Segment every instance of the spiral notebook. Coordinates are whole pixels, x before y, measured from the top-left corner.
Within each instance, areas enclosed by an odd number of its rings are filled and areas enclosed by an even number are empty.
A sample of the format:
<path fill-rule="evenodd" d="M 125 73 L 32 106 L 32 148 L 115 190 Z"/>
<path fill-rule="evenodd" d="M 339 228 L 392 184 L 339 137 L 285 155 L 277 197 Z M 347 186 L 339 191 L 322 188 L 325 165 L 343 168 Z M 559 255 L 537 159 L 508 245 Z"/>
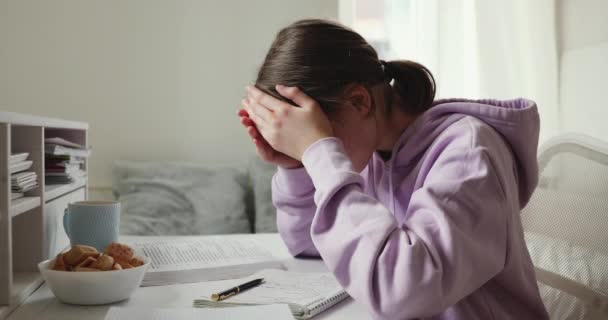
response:
<path fill-rule="evenodd" d="M 331 273 L 299 273 L 275 269 L 265 269 L 248 277 L 228 282 L 224 281 L 218 288 L 209 288 L 209 292 L 204 292 L 200 299 L 194 301 L 194 307 L 205 308 L 232 307 L 238 305 L 288 304 L 294 317 L 298 319 L 308 319 L 326 310 L 349 297 Z M 260 285 L 219 302 L 210 301 L 211 294 L 221 291 L 257 278 L 263 278 L 264 282 Z"/>

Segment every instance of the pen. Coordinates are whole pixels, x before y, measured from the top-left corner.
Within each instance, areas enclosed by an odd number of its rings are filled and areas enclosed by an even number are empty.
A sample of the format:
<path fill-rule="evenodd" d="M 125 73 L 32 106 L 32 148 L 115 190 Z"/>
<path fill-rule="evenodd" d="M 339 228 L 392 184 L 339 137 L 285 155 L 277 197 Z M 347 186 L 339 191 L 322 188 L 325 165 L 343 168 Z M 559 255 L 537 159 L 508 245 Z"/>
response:
<path fill-rule="evenodd" d="M 257 286 L 262 283 L 264 279 L 260 278 L 261 279 L 256 279 L 237 286 L 221 292 L 220 293 L 212 294 L 211 297 L 212 301 L 220 301 L 225 299 L 240 292 L 251 288 Z"/>

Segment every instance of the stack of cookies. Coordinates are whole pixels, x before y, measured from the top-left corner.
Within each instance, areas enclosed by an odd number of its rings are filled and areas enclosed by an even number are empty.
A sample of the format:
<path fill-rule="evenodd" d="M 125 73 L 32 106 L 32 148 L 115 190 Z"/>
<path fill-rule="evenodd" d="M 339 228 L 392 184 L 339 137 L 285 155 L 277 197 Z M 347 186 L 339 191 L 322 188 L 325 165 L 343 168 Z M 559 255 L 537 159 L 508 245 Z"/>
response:
<path fill-rule="evenodd" d="M 94 247 L 83 245 L 75 245 L 68 251 L 64 253 L 60 253 L 56 258 L 52 269 L 59 271 L 106 271 L 127 269 L 140 266 L 144 264 L 144 260 L 134 255 L 134 250 L 126 244 L 112 243 L 106 247 L 102 254 Z"/>

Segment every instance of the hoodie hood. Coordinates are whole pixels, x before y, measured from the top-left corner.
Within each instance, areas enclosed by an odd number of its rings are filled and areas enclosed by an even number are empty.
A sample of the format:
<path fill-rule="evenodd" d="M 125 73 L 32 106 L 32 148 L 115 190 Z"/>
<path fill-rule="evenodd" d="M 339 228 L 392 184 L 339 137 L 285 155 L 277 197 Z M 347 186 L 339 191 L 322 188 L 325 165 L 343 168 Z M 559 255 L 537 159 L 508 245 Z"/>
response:
<path fill-rule="evenodd" d="M 393 152 L 396 166 L 406 166 L 421 156 L 442 132 L 452 124 L 467 116 L 475 117 L 489 125 L 503 137 L 513 152 L 517 167 L 520 202 L 520 207 L 525 207 L 538 183 L 538 170 L 537 153 L 540 123 L 536 102 L 522 98 L 510 100 L 494 100 L 490 99 L 478 100 L 453 99 L 436 101 L 431 109 L 422 114 L 413 124 L 406 129 L 396 144 Z"/>

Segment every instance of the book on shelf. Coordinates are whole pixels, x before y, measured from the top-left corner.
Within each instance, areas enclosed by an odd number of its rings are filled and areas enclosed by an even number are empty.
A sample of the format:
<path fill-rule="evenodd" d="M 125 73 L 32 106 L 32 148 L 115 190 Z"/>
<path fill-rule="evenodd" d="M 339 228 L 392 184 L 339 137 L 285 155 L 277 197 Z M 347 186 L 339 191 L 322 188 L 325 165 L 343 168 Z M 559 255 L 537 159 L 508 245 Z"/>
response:
<path fill-rule="evenodd" d="M 60 137 L 53 137 L 49 138 L 45 138 L 45 144 L 53 144 L 76 149 L 85 149 L 85 146 L 75 143 Z"/>
<path fill-rule="evenodd" d="M 21 152 L 21 153 L 12 154 L 9 159 L 9 164 L 11 165 L 19 163 L 24 161 L 29 157 L 29 153 L 25 152 Z"/>
<path fill-rule="evenodd" d="M 62 162 L 50 162 L 46 164 L 45 163 L 46 171 L 47 172 L 57 172 L 68 173 L 80 170 L 80 164 L 76 163 Z"/>
<path fill-rule="evenodd" d="M 85 160 L 91 153 L 91 149 L 68 140 L 57 137 L 45 138 L 45 184 L 69 184 L 86 178 L 86 172 L 84 169 Z"/>
<path fill-rule="evenodd" d="M 34 190 L 38 187 L 38 184 L 33 185 L 22 188 L 16 188 L 11 190 L 11 192 L 18 193 L 23 193 L 28 192 Z"/>
<path fill-rule="evenodd" d="M 11 174 L 16 173 L 30 169 L 33 164 L 33 161 L 29 160 L 25 160 L 23 161 L 14 163 L 9 165 L 9 171 Z"/>
<path fill-rule="evenodd" d="M 34 172 L 20 172 L 11 175 L 11 182 L 15 183 L 19 183 L 25 181 L 31 180 L 35 180 L 37 178 L 37 174 Z"/>
<path fill-rule="evenodd" d="M 11 200 L 14 200 L 24 197 L 24 193 L 22 192 L 11 192 Z"/>
<path fill-rule="evenodd" d="M 14 188 L 21 188 L 26 187 L 32 185 L 36 185 L 37 183 L 37 177 L 35 174 L 27 176 L 27 178 L 17 179 L 11 179 L 11 186 Z"/>
<path fill-rule="evenodd" d="M 85 172 L 78 167 L 77 168 L 63 169 L 47 169 L 45 173 L 45 176 L 69 176 L 78 177 L 83 176 Z"/>
<path fill-rule="evenodd" d="M 33 178 L 25 180 L 19 181 L 12 181 L 11 184 L 12 187 L 22 187 L 37 183 L 37 179 L 38 178 L 34 177 Z"/>
<path fill-rule="evenodd" d="M 91 153 L 91 149 L 80 149 L 70 148 L 59 145 L 49 144 L 45 144 L 45 152 L 46 154 L 57 155 L 66 155 L 78 157 L 85 157 L 83 158 L 89 157 Z"/>
<path fill-rule="evenodd" d="M 45 157 L 45 166 L 49 165 L 53 166 L 76 165 L 80 165 L 84 164 L 84 160 L 85 158 L 67 155 L 56 155 L 46 154 Z"/>
<path fill-rule="evenodd" d="M 30 191 L 35 189 L 39 186 L 38 185 L 37 181 L 33 181 L 31 182 L 26 183 L 19 185 L 13 185 L 11 186 L 11 190 L 12 192 L 21 193 Z"/>
<path fill-rule="evenodd" d="M 23 196 L 23 193 L 33 190 L 38 187 L 38 178 L 36 172 L 30 171 L 24 171 L 32 168 L 33 161 L 28 159 L 29 153 L 17 153 L 10 156 L 9 162 L 11 177 L 10 175 L 11 192 L 16 195 L 11 195 L 11 198 Z"/>
<path fill-rule="evenodd" d="M 45 184 L 49 185 L 62 184 L 68 184 L 83 180 L 88 176 L 84 173 L 81 174 L 76 175 L 78 176 L 72 175 L 67 175 L 63 174 L 53 175 L 46 174 L 45 177 Z"/>

